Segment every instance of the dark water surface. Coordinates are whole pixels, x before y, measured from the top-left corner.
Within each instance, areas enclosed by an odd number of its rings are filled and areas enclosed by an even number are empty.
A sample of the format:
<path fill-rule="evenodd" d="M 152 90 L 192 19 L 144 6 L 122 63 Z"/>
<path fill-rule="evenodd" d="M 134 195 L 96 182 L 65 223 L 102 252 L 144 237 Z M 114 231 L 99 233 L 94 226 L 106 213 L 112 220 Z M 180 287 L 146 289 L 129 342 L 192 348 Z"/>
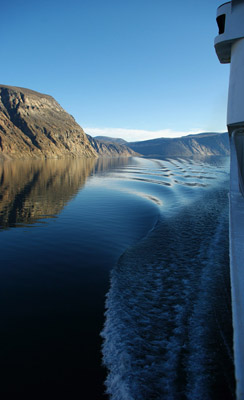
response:
<path fill-rule="evenodd" d="M 166 399 L 232 399 L 234 393 L 228 250 L 228 159 L 190 160 L 175 159 L 151 160 L 133 158 L 129 159 L 24 161 L 0 163 L 0 313 L 1 317 L 0 332 L 0 394 L 3 399 L 20 394 L 34 398 L 57 398 L 61 397 L 99 399 L 108 397 L 102 393 L 107 390 L 113 400 Z M 106 316 L 104 320 L 104 304 L 107 291 Z M 100 331 L 104 342 L 102 356 Z M 108 371 L 101 367 L 102 357 Z M 106 390 L 103 384 L 106 378 Z"/>

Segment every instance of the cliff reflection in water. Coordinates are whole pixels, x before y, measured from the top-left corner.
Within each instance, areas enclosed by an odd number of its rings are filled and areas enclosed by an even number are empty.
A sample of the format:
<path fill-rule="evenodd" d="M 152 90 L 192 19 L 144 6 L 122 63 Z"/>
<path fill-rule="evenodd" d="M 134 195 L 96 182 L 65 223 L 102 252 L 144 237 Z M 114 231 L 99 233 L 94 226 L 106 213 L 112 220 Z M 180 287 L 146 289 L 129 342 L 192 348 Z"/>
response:
<path fill-rule="evenodd" d="M 59 214 L 65 205 L 76 195 L 80 188 L 84 186 L 87 179 L 91 174 L 100 172 L 119 164 L 128 162 L 127 159 L 62 159 L 58 160 L 33 160 L 13 161 L 0 163 L 0 228 L 5 229 L 9 227 L 21 226 L 35 223 L 41 219 L 54 217 Z"/>

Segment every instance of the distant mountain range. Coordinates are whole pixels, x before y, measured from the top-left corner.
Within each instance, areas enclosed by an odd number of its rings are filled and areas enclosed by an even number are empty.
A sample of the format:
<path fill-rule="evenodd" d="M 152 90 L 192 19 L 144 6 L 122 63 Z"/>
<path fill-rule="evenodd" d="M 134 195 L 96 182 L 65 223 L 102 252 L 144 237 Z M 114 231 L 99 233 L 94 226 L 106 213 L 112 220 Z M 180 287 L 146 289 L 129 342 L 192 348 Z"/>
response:
<path fill-rule="evenodd" d="M 127 142 L 120 138 L 114 138 L 103 136 L 92 137 L 85 134 L 84 130 L 78 125 L 73 117 L 69 114 L 50 96 L 27 89 L 12 86 L 0 85 L 0 159 L 35 158 L 91 157 L 114 157 L 142 155 L 148 157 L 187 157 L 197 155 L 205 156 L 216 155 L 229 155 L 229 142 L 227 133 L 205 133 L 170 139 L 163 138 L 136 142 Z"/>
<path fill-rule="evenodd" d="M 123 145 L 127 145 L 128 143 L 127 141 L 121 138 L 116 138 L 104 136 L 97 136 L 93 139 L 99 140 L 101 142 L 115 143 Z"/>
<path fill-rule="evenodd" d="M 180 138 L 161 138 L 157 139 L 133 142 L 125 142 L 128 147 L 141 155 L 148 157 L 187 157 L 196 155 L 207 156 L 215 155 L 222 156 L 229 155 L 229 140 L 227 132 L 223 133 L 210 132 L 206 133 L 185 136 Z M 116 138 L 105 138 L 106 142 L 113 142 Z"/>

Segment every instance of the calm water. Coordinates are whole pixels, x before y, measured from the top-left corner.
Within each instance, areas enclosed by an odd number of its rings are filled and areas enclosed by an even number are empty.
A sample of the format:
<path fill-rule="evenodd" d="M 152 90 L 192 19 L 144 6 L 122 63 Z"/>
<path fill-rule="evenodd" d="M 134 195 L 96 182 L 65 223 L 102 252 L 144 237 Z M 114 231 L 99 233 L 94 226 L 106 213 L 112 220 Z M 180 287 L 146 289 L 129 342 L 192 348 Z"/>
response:
<path fill-rule="evenodd" d="M 57 398 L 64 395 L 74 398 L 106 399 L 105 389 L 113 400 L 166 399 L 231 399 L 234 390 L 233 375 L 228 249 L 228 159 L 190 160 L 175 159 L 155 160 L 133 158 L 129 159 L 87 160 L 55 160 L 26 162 L 8 162 L 0 165 L 0 282 L 1 312 L 0 339 L 1 397 L 22 394 L 33 397 Z M 104 317 L 106 292 L 106 314 Z M 101 366 L 102 359 L 106 368 Z"/>

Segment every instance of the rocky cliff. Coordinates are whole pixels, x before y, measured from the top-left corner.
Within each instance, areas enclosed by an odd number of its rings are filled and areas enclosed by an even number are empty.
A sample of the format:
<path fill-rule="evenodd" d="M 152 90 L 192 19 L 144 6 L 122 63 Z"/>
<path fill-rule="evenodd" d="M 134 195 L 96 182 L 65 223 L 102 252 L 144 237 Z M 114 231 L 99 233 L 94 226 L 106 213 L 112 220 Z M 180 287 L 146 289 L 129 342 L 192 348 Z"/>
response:
<path fill-rule="evenodd" d="M 120 145 L 103 144 L 98 141 L 88 138 L 84 131 L 76 122 L 73 117 L 69 114 L 59 105 L 55 99 L 48 95 L 43 94 L 27 89 L 16 87 L 1 85 L 0 88 L 0 159 L 46 158 L 80 157 L 119 156 L 135 155 L 134 151 Z"/>
<path fill-rule="evenodd" d="M 205 156 L 217 155 L 220 156 L 229 155 L 229 139 L 227 133 L 201 133 L 203 134 L 189 135 L 184 137 L 171 139 L 165 138 L 156 139 L 137 142 L 131 142 L 126 144 L 136 152 L 148 157 L 158 156 L 163 157 L 187 157 L 196 155 Z"/>
<path fill-rule="evenodd" d="M 0 88 L 0 155 L 3 158 L 45 158 L 43 157 L 56 158 L 66 156 L 81 156 L 88 157 L 97 156 L 96 152 L 90 144 L 83 130 L 75 121 L 73 117 L 63 110 L 61 106 L 50 96 L 42 94 L 28 89 L 6 86 L 1 85 Z"/>

